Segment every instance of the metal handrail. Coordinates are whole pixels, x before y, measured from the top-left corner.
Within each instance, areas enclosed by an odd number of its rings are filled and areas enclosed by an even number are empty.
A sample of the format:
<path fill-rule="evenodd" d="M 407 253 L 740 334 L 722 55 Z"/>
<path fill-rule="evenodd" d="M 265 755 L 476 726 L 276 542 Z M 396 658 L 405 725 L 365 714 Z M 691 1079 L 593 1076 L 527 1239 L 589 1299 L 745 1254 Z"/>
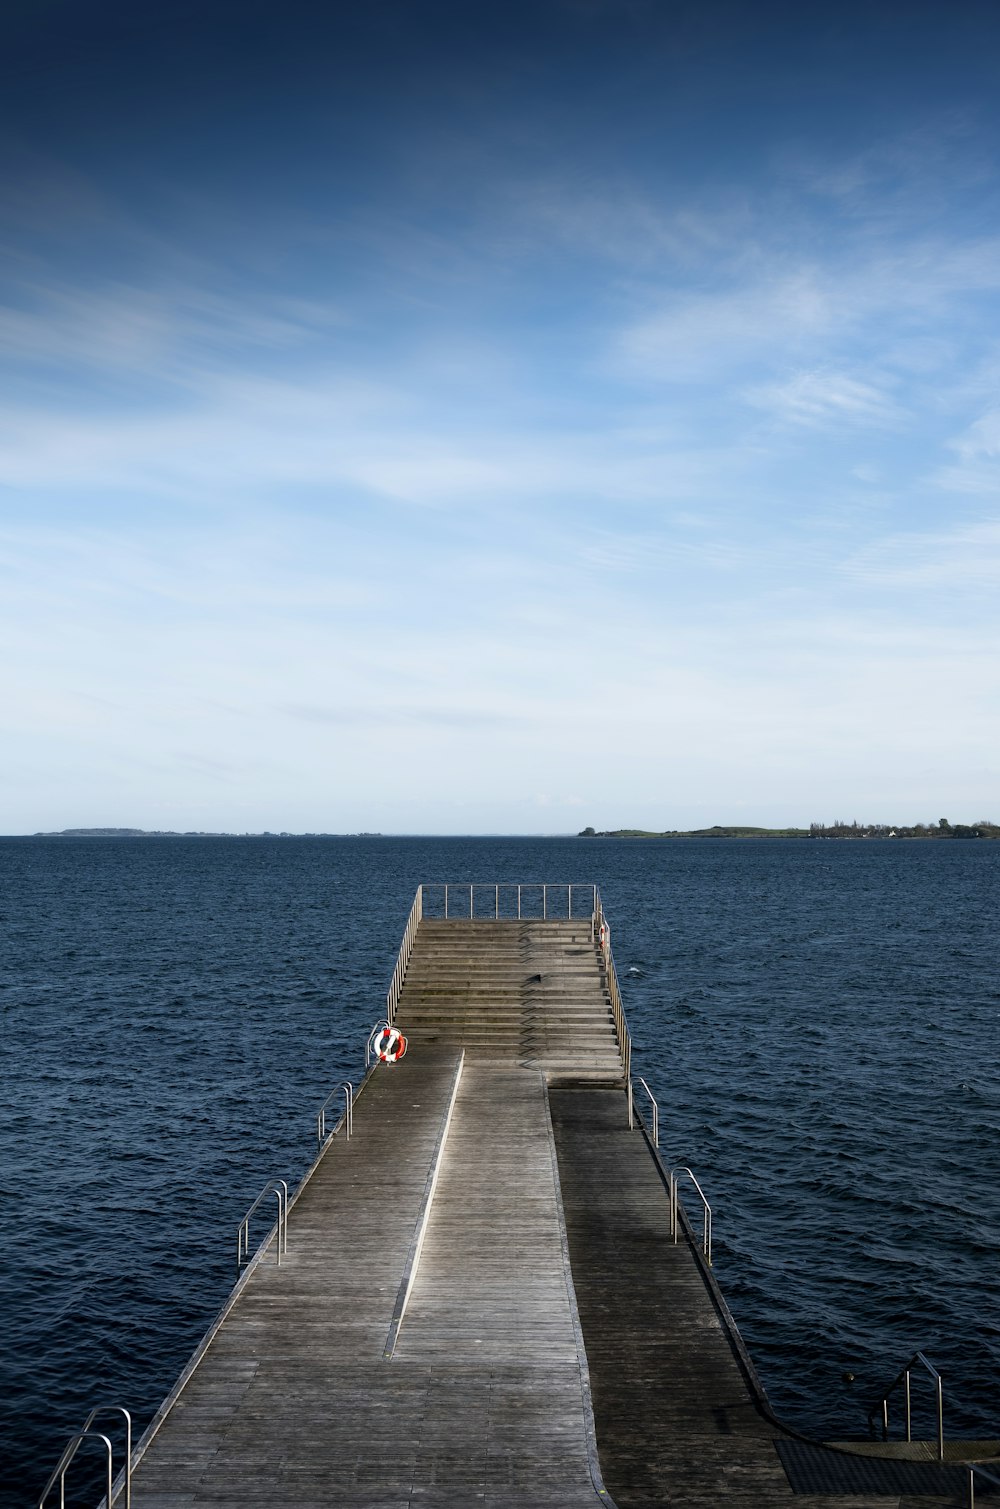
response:
<path fill-rule="evenodd" d="M 249 1223 L 250 1219 L 262 1202 L 271 1194 L 276 1195 L 278 1202 L 278 1214 L 276 1236 L 276 1266 L 280 1266 L 282 1253 L 287 1253 L 287 1230 L 288 1186 L 285 1180 L 272 1180 L 264 1188 L 251 1205 L 240 1222 L 237 1230 L 238 1240 L 237 1271 L 241 1268 L 243 1262 L 249 1258 Z M 258 1248 L 258 1252 L 262 1251 L 270 1237 L 270 1232 Z"/>
<path fill-rule="evenodd" d="M 508 916 L 500 908 L 501 893 L 510 894 L 510 920 L 572 920 L 586 915 L 578 903 L 574 914 L 574 892 L 584 891 L 593 911 L 597 898 L 597 887 L 591 882 L 493 882 L 485 883 L 463 882 L 425 882 L 420 888 L 426 900 L 430 892 L 441 892 L 443 900 L 443 920 L 451 920 L 456 914 L 453 893 L 459 893 L 461 914 L 465 919 L 488 918 L 491 911 L 493 919 L 498 921 Z M 542 918 L 524 918 L 526 894 L 540 893 Z M 487 903 L 486 912 L 476 912 L 476 892 L 488 894 L 493 903 L 492 909 Z"/>
<path fill-rule="evenodd" d="M 349 1141 L 353 1133 L 353 1086 L 350 1081 L 344 1081 L 335 1086 L 322 1105 L 317 1116 L 317 1142 L 321 1148 L 326 1140 L 326 1111 L 333 1099 L 339 1094 L 343 1094 L 345 1099 L 345 1107 L 343 1115 L 330 1133 L 331 1137 L 335 1136 L 343 1125 L 346 1129 L 347 1138 Z"/>
<path fill-rule="evenodd" d="M 630 1083 L 632 1044 L 621 996 L 611 943 L 611 929 L 604 911 L 599 889 L 594 886 L 594 910 L 592 916 L 592 937 L 599 950 L 604 963 L 607 985 L 618 1044 L 622 1059 L 626 1083 Z M 629 1125 L 632 1126 L 630 1098 L 629 1112 L 630 1116 Z"/>
<path fill-rule="evenodd" d="M 38 1501 L 38 1509 L 42 1509 L 52 1488 L 59 1481 L 59 1509 L 65 1509 L 65 1474 L 83 1442 L 91 1440 L 103 1442 L 107 1458 L 107 1479 L 106 1502 L 109 1506 L 111 1501 L 113 1474 L 112 1466 L 113 1456 L 111 1440 L 102 1433 L 86 1429 L 69 1439 L 51 1476 Z"/>
<path fill-rule="evenodd" d="M 977 1464 L 967 1463 L 965 1465 L 968 1473 L 967 1486 L 967 1509 L 975 1509 L 975 1485 L 974 1480 L 976 1476 L 980 1476 L 993 1485 L 1000 1487 L 1000 1478 Z"/>
<path fill-rule="evenodd" d="M 423 886 L 418 884 L 406 925 L 386 998 L 386 1016 L 390 1025 L 394 1020 L 406 971 L 413 948 L 416 935 L 423 913 Z"/>
<path fill-rule="evenodd" d="M 392 1030 L 392 1023 L 387 1019 L 380 1019 L 372 1028 L 368 1036 L 365 1053 L 365 1065 L 366 1071 L 370 1067 L 374 1053 L 374 1044 L 376 1039 L 382 1032 Z"/>
<path fill-rule="evenodd" d="M 944 1460 L 943 1407 L 943 1386 L 941 1374 L 937 1371 L 922 1351 L 916 1351 L 904 1366 L 879 1401 L 872 1406 L 868 1416 L 869 1431 L 874 1435 L 873 1421 L 876 1414 L 881 1410 L 882 1422 L 882 1440 L 888 1440 L 889 1417 L 888 1406 L 889 1398 L 900 1384 L 904 1385 L 905 1430 L 907 1443 L 912 1440 L 911 1399 L 910 1375 L 915 1365 L 919 1364 L 929 1373 L 935 1385 L 937 1424 L 937 1453 L 939 1462 Z"/>
<path fill-rule="evenodd" d="M 678 1184 L 681 1178 L 685 1177 L 690 1180 L 702 1202 L 703 1216 L 702 1250 L 708 1265 L 712 1266 L 712 1209 L 697 1179 L 690 1168 L 686 1166 L 675 1166 L 669 1170 L 670 1190 L 670 1215 L 671 1231 L 675 1245 L 678 1240 L 679 1223 L 678 1218 Z"/>
<path fill-rule="evenodd" d="M 125 1464 L 124 1469 L 125 1509 L 131 1509 L 131 1465 L 132 1443 L 132 1417 L 130 1412 L 122 1406 L 110 1405 L 99 1405 L 91 1410 L 84 1424 L 83 1431 L 87 1432 L 100 1414 L 121 1414 L 125 1421 Z M 106 1509 L 110 1509 L 110 1496 L 106 1501 Z"/>
<path fill-rule="evenodd" d="M 651 1134 L 654 1147 L 658 1147 L 658 1127 L 659 1111 L 658 1104 L 644 1078 L 637 1076 L 636 1080 L 642 1087 L 648 1097 L 652 1107 L 652 1123 Z M 633 1081 L 629 1078 L 628 1089 L 629 1127 L 632 1130 L 634 1123 L 634 1104 Z"/>

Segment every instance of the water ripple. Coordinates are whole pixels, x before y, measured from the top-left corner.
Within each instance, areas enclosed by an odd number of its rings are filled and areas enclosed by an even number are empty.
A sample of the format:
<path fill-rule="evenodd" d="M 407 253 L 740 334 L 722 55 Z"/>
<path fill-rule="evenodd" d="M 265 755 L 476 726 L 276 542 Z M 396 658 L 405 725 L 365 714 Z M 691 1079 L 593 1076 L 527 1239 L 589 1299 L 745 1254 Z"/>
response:
<path fill-rule="evenodd" d="M 0 1499 L 2 1509 L 34 1502 L 61 1444 L 97 1397 L 125 1402 L 145 1423 L 232 1284 L 235 1221 L 269 1177 L 297 1177 L 311 1159 L 315 1110 L 333 1083 L 357 1071 L 366 1029 L 377 1016 L 415 884 L 429 876 L 598 879 L 609 911 L 635 1045 L 635 1065 L 659 1098 L 665 1155 L 693 1166 L 715 1205 L 716 1271 L 777 1409 L 810 1433 L 863 1433 L 869 1398 L 919 1346 L 945 1373 L 947 1424 L 953 1433 L 1000 1435 L 993 1403 L 1000 1374 L 1000 1289 L 995 1242 L 1000 1202 L 1000 947 L 994 922 L 1000 890 L 1000 846 L 974 844 L 416 840 L 0 841 L 0 1088 L 7 1113 L 0 1131 L 0 1247 L 7 1270 L 1 1318 L 8 1342 L 0 1367 Z"/>

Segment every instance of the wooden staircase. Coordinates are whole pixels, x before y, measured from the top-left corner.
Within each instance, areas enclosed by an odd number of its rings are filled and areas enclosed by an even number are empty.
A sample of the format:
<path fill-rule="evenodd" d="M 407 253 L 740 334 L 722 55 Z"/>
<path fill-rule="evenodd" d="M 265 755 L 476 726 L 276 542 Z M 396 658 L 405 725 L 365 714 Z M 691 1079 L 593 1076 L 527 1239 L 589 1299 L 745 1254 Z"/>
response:
<path fill-rule="evenodd" d="M 551 1076 L 619 1083 L 624 1075 L 604 969 L 592 936 L 591 918 L 575 920 L 421 920 L 402 986 L 396 1020 L 401 1030 L 416 1042 L 465 1047 L 467 1059 L 501 1059 L 544 1070 Z"/>

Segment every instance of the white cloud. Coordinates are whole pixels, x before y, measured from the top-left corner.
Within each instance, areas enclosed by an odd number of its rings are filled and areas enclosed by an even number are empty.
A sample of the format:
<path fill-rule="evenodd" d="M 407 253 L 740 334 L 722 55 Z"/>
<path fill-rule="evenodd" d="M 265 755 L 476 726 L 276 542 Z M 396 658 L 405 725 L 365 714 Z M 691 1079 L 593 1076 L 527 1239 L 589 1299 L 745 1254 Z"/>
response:
<path fill-rule="evenodd" d="M 763 410 L 779 422 L 818 428 L 850 425 L 895 429 L 905 422 L 906 415 L 892 397 L 889 384 L 866 381 L 845 372 L 802 371 L 782 382 L 761 385 L 747 390 L 744 396 L 749 403 Z"/>
<path fill-rule="evenodd" d="M 827 334 L 843 316 L 843 298 L 834 283 L 815 269 L 803 268 L 799 273 L 771 282 L 733 288 L 710 294 L 675 296 L 658 311 L 638 320 L 620 334 L 619 351 L 624 361 L 646 375 L 667 380 L 707 380 L 760 357 L 762 352 L 786 353 Z"/>
<path fill-rule="evenodd" d="M 845 572 L 852 577 L 878 587 L 967 594 L 977 589 L 1000 590 L 1000 517 L 967 523 L 949 530 L 908 532 L 891 535 L 855 555 L 845 563 Z"/>

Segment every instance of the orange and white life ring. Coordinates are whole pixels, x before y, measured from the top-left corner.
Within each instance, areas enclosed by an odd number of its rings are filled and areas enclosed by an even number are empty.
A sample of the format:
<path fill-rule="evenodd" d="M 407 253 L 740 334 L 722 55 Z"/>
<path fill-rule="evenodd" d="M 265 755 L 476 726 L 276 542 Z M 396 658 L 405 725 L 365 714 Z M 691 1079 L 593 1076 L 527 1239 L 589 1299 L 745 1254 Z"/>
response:
<path fill-rule="evenodd" d="M 602 951 L 605 951 L 607 947 L 608 935 L 606 924 L 602 922 L 599 931 L 599 945 Z"/>
<path fill-rule="evenodd" d="M 405 1055 L 407 1047 L 407 1040 L 398 1029 L 391 1027 L 382 1029 L 374 1039 L 372 1043 L 372 1050 L 377 1061 L 389 1064 L 393 1064 L 397 1062 Z"/>

